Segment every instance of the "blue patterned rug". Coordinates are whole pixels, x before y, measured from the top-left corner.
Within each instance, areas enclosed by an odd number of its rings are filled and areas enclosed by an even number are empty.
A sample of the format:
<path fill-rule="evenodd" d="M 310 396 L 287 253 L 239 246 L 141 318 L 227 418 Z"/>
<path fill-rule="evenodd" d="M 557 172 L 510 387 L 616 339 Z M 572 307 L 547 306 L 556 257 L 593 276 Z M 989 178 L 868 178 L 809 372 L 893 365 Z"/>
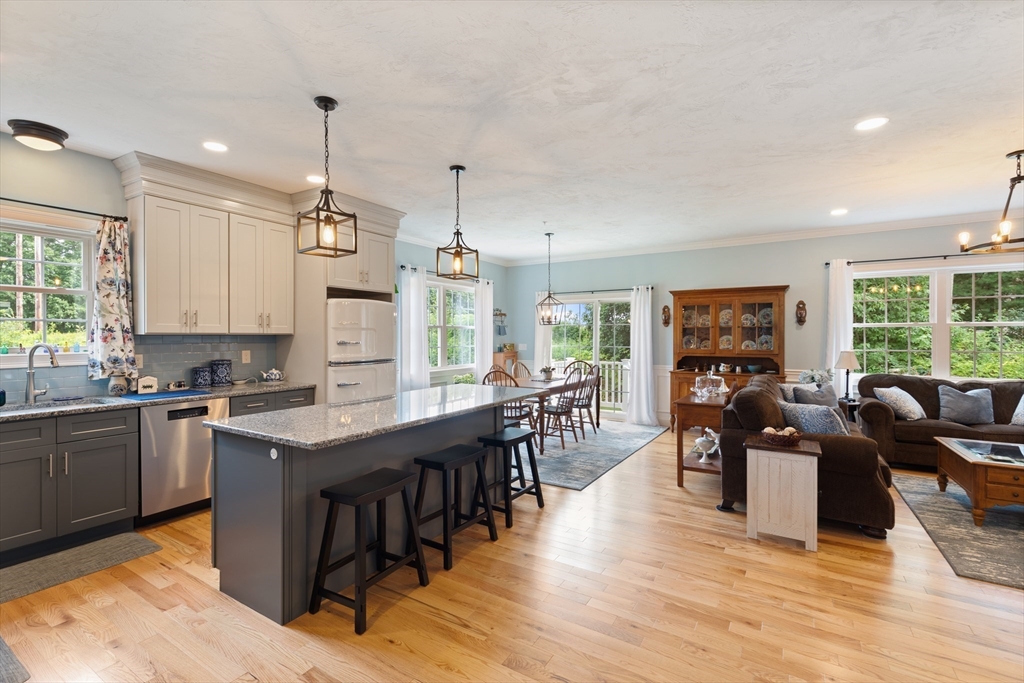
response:
<path fill-rule="evenodd" d="M 900 494 L 957 575 L 1017 588 L 1024 588 L 1024 505 L 1018 505 L 988 509 L 982 528 L 974 525 L 969 497 L 961 487 L 950 478 L 945 493 L 939 491 L 935 476 L 924 477 L 894 473 L 893 482 Z"/>
<path fill-rule="evenodd" d="M 596 435 L 588 424 L 586 438 L 574 443 L 570 432 L 566 432 L 566 449 L 562 451 L 558 437 L 545 437 L 545 454 L 537 456 L 539 473 L 542 484 L 581 491 L 666 430 L 666 428 L 628 424 L 623 422 L 604 420 Z"/>

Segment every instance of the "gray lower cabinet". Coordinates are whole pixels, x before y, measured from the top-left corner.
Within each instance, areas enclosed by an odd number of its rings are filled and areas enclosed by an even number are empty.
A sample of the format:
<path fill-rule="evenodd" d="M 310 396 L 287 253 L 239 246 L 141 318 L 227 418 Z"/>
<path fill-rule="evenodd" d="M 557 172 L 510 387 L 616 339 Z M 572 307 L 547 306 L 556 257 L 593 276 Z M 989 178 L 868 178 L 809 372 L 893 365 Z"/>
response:
<path fill-rule="evenodd" d="M 5 551 L 83 530 L 134 517 L 139 514 L 139 453 L 138 410 L 128 410 L 5 423 L 0 423 L 0 551 Z M 113 434 L 92 439 L 87 436 Z"/>
<path fill-rule="evenodd" d="M 63 535 L 136 516 L 139 511 L 138 499 L 139 493 L 139 438 L 137 433 L 60 444 L 60 468 L 57 474 L 57 535 Z"/>
<path fill-rule="evenodd" d="M 310 405 L 314 403 L 314 389 L 297 390 L 237 397 L 230 399 L 230 416 L 235 417 L 239 416 L 273 411 Z"/>
<path fill-rule="evenodd" d="M 53 538 L 57 533 L 57 511 L 56 507 L 57 487 L 55 454 L 56 446 L 52 444 L 19 449 L 7 448 L 0 449 L 0 551 Z"/>

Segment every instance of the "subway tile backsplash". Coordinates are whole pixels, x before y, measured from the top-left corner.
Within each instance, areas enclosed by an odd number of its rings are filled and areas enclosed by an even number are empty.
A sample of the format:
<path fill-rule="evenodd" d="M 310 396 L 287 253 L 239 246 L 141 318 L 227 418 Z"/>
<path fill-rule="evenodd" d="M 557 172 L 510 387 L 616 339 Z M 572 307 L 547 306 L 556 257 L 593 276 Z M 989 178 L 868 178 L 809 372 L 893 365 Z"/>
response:
<path fill-rule="evenodd" d="M 191 367 L 207 365 L 212 359 L 232 359 L 233 378 L 261 377 L 260 372 L 276 366 L 276 336 L 202 335 L 176 336 L 146 335 L 136 337 L 136 354 L 142 355 L 144 364 L 139 374 L 156 376 L 162 388 L 169 382 L 182 380 L 191 385 Z M 106 396 L 108 380 L 88 380 L 85 365 L 50 368 L 44 354 L 36 354 L 36 388 L 48 387 L 48 394 L 37 400 L 43 401 L 54 398 L 77 396 Z M 6 391 L 8 404 L 24 402 L 25 382 L 25 369 L 0 370 L 0 383 Z M 241 359 L 243 349 L 251 352 L 251 363 L 242 365 Z"/>

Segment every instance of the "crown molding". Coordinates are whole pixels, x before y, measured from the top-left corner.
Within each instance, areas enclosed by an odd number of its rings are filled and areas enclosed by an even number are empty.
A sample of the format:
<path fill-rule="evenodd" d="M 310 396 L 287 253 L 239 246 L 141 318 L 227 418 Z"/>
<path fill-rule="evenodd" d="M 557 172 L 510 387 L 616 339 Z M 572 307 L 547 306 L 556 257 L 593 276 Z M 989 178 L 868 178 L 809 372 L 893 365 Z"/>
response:
<path fill-rule="evenodd" d="M 956 225 L 965 225 L 975 223 L 997 221 L 1001 214 L 998 210 L 983 212 L 923 218 L 905 219 L 875 223 L 772 233 L 673 244 L 629 250 L 603 251 L 556 257 L 551 258 L 552 263 L 615 258 L 626 256 L 644 255 L 771 243 L 783 241 L 792 241 L 850 235 Z M 509 260 L 508 266 L 547 264 L 547 257 Z"/>
<path fill-rule="evenodd" d="M 397 238 L 397 241 L 403 242 L 432 249 L 436 249 L 439 245 L 435 242 L 429 240 L 405 235 Z M 507 267 L 520 264 L 514 261 L 495 257 L 480 255 L 480 261 L 485 262 L 504 267 Z"/>

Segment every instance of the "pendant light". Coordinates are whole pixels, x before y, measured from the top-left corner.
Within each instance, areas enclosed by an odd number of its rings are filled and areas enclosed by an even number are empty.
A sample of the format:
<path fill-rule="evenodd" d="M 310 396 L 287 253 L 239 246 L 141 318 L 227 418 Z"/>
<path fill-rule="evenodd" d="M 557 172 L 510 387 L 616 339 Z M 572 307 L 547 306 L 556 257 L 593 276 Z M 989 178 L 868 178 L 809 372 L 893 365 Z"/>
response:
<path fill-rule="evenodd" d="M 348 213 L 339 208 L 333 200 L 333 193 L 329 188 L 328 113 L 337 108 L 338 103 L 335 99 L 325 96 L 318 96 L 313 99 L 316 106 L 324 112 L 324 144 L 325 148 L 324 161 L 325 168 L 324 179 L 324 188 L 321 192 L 321 199 L 314 208 L 298 214 L 297 223 L 297 249 L 299 254 L 308 254 L 334 258 L 357 254 L 357 218 L 355 213 Z"/>
<path fill-rule="evenodd" d="M 54 151 L 63 149 L 69 136 L 65 131 L 47 124 L 21 119 L 12 119 L 7 122 L 12 130 L 12 135 L 14 139 L 31 148 L 42 151 Z"/>
<path fill-rule="evenodd" d="M 551 238 L 554 234 L 549 232 L 546 235 L 548 239 L 548 283 L 547 296 L 536 305 L 538 323 L 541 325 L 558 325 L 562 320 L 564 313 L 564 305 L 553 296 L 551 285 Z"/>
<path fill-rule="evenodd" d="M 1019 184 L 1024 183 L 1024 177 L 1021 170 L 1021 159 L 1024 154 L 1024 150 L 1019 150 L 1007 154 L 1006 158 L 1011 159 L 1016 158 L 1016 175 L 1010 179 L 1009 194 L 996 233 L 991 236 L 991 241 L 975 245 L 969 246 L 971 236 L 969 232 L 961 232 L 958 236 L 961 253 L 1003 253 L 1024 251 L 1024 237 L 1010 239 L 1012 223 L 1007 217 L 1014 189 Z M 1013 247 L 1005 246 L 1011 244 L 1021 245 Z"/>
<path fill-rule="evenodd" d="M 459 173 L 467 171 L 463 165 L 451 165 L 448 170 L 456 172 L 456 212 L 455 231 L 452 241 L 444 247 L 436 248 L 436 274 L 440 277 L 456 280 L 464 280 L 477 279 L 479 275 L 479 252 L 470 248 L 462 239 L 460 219 Z"/>

